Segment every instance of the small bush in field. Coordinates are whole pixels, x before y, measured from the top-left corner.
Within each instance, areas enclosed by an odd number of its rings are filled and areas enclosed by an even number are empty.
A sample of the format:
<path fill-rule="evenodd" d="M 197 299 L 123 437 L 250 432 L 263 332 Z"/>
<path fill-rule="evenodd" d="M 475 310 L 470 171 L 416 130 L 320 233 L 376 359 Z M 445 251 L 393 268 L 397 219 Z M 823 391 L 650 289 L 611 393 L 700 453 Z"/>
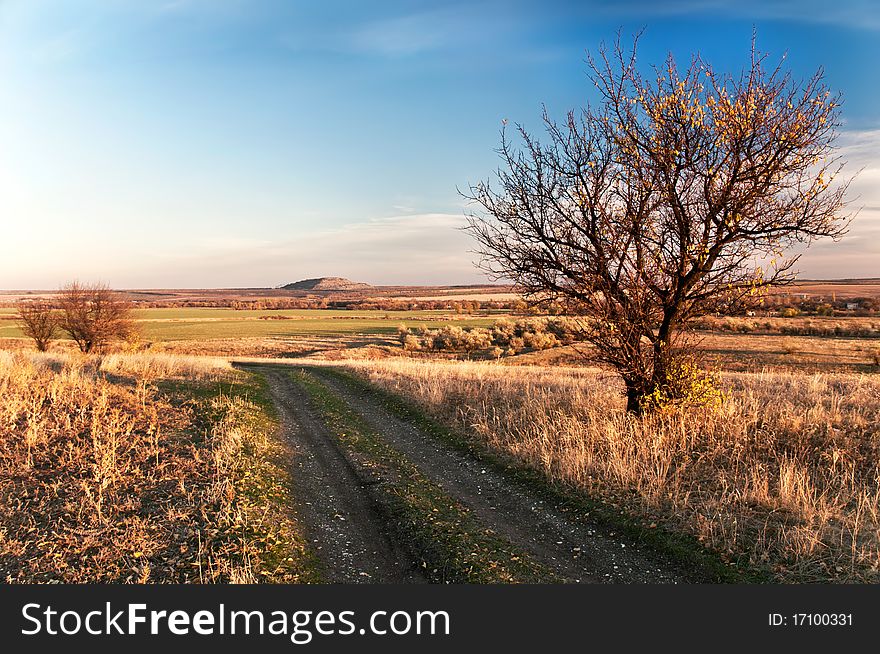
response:
<path fill-rule="evenodd" d="M 403 338 L 403 346 L 404 350 L 409 351 L 418 351 L 422 349 L 422 343 L 420 339 L 414 335 L 410 334 L 406 334 Z"/>
<path fill-rule="evenodd" d="M 523 339 L 526 347 L 536 350 L 543 350 L 552 348 L 559 345 L 559 341 L 554 334 L 543 332 L 538 333 L 534 332 L 525 335 Z"/>
<path fill-rule="evenodd" d="M 493 346 L 491 335 L 487 330 L 481 329 L 472 329 L 466 333 L 466 337 L 464 343 L 465 349 L 469 352 L 487 349 Z"/>
<path fill-rule="evenodd" d="M 491 337 L 493 342 L 499 346 L 503 346 L 509 344 L 511 338 L 513 338 L 515 334 L 515 324 L 508 320 L 503 320 L 495 323 L 491 329 Z"/>
<path fill-rule="evenodd" d="M 509 349 L 516 353 L 522 351 L 525 347 L 525 343 L 523 338 L 516 337 L 511 339 L 509 345 Z"/>

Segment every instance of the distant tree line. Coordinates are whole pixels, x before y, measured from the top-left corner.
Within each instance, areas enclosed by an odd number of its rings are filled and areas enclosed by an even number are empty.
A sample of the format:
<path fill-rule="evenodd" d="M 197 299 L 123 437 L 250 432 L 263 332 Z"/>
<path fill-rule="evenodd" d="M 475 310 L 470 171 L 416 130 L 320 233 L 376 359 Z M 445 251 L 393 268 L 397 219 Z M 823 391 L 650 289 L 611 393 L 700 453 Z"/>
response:
<path fill-rule="evenodd" d="M 325 298 L 282 299 L 270 298 L 269 299 L 237 300 L 228 303 L 228 307 L 239 310 L 332 309 L 355 310 L 405 311 L 424 310 L 449 310 L 460 314 L 491 310 L 514 310 L 520 306 L 526 311 L 526 304 L 518 300 L 510 301 L 446 300 L 405 300 L 389 298 L 377 298 L 366 300 L 335 299 Z"/>

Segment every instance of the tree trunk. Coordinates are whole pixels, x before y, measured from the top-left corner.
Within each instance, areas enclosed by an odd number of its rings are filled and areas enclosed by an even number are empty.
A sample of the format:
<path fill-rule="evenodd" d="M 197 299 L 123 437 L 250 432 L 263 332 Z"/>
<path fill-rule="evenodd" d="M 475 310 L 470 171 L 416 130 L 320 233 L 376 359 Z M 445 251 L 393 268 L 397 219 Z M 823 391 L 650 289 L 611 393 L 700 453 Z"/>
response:
<path fill-rule="evenodd" d="M 668 365 L 673 355 L 669 350 L 675 315 L 674 309 L 666 309 L 664 313 L 664 317 L 659 327 L 656 340 L 654 342 L 653 353 L 651 389 L 664 388 L 668 382 L 668 374 L 669 370 Z"/>
<path fill-rule="evenodd" d="M 643 394 L 640 390 L 639 387 L 631 382 L 626 381 L 627 412 L 637 416 L 643 414 L 643 407 L 641 401 Z"/>
<path fill-rule="evenodd" d="M 653 353 L 651 387 L 654 388 L 661 388 L 667 384 L 667 361 L 669 353 L 664 350 L 664 343 L 658 340 L 654 347 Z"/>

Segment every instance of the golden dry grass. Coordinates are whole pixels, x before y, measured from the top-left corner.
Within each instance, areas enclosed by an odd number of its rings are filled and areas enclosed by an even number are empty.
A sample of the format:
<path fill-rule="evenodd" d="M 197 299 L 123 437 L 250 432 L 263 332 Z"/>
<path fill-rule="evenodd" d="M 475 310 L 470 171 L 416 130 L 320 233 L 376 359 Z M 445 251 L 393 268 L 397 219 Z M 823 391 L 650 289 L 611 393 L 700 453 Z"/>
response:
<path fill-rule="evenodd" d="M 235 492 L 252 407 L 238 398 L 215 397 L 207 407 L 172 402 L 146 384 L 113 383 L 98 371 L 105 366 L 116 373 L 205 377 L 225 369 L 214 362 L 199 364 L 180 358 L 151 362 L 136 356 L 92 358 L 0 352 L 0 502 L 4 508 L 0 523 L 0 580 L 8 582 L 167 582 L 253 581 L 255 571 L 246 534 L 252 520 Z"/>
<path fill-rule="evenodd" d="M 834 338 L 814 336 L 789 336 L 774 334 L 749 334 L 714 332 L 704 332 L 697 335 L 693 345 L 702 352 L 707 363 L 715 365 L 725 371 L 758 372 L 765 370 L 785 371 L 810 374 L 815 373 L 861 372 L 870 373 L 880 372 L 880 339 L 868 338 Z M 590 351 L 588 346 L 579 344 L 572 346 L 559 347 L 547 350 L 528 352 L 512 357 L 505 357 L 505 363 L 512 365 L 525 365 L 530 366 L 583 365 L 588 359 Z"/>
<path fill-rule="evenodd" d="M 231 377 L 234 372 L 228 360 L 220 357 L 191 356 L 176 354 L 154 353 L 112 353 L 100 357 L 100 370 L 103 372 L 142 379 L 178 379 L 201 380 L 216 380 Z"/>
<path fill-rule="evenodd" d="M 254 338 L 247 337 L 224 339 L 183 340 L 156 343 L 150 348 L 150 353 L 165 353 L 179 355 L 221 357 L 250 358 L 334 357 L 343 358 L 343 353 L 349 356 L 361 349 L 372 349 L 377 346 L 397 345 L 395 338 L 372 335 L 340 335 Z"/>
<path fill-rule="evenodd" d="M 620 387 L 615 377 L 596 369 L 500 366 L 496 364 L 387 360 L 347 364 L 382 386 L 411 397 L 436 414 L 469 431 L 494 450 L 637 515 L 648 524 L 655 522 L 692 534 L 728 558 L 746 556 L 755 563 L 769 566 L 781 580 L 877 581 L 880 576 L 880 432 L 880 377 L 874 375 L 771 372 L 725 374 L 726 401 L 719 410 L 690 410 L 636 418 L 624 413 Z"/>
<path fill-rule="evenodd" d="M 815 316 L 786 318 L 776 317 L 735 317 L 731 316 L 719 317 L 707 316 L 693 321 L 694 327 L 703 330 L 750 334 L 779 334 L 797 336 L 843 337 L 880 338 L 880 317 L 842 317 L 838 318 Z"/>

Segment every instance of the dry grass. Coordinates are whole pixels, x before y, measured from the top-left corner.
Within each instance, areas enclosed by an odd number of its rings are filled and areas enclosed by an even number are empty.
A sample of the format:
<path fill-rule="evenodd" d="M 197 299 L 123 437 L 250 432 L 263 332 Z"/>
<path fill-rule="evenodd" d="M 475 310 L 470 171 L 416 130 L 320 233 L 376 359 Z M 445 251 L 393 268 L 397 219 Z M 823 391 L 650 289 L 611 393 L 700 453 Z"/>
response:
<path fill-rule="evenodd" d="M 704 332 L 697 335 L 695 344 L 705 355 L 707 362 L 715 363 L 724 370 L 740 372 L 760 372 L 764 370 L 787 371 L 801 373 L 837 373 L 841 372 L 866 373 L 880 372 L 880 344 L 876 339 L 860 338 L 830 338 L 815 336 L 785 336 L 773 334 L 749 334 L 714 332 Z M 580 344 L 574 346 L 560 347 L 548 350 L 529 352 L 505 359 L 506 364 L 548 366 L 583 365 L 589 353 L 588 346 Z"/>
<path fill-rule="evenodd" d="M 880 317 L 843 317 L 839 318 L 814 316 L 789 318 L 773 317 L 719 317 L 707 316 L 694 321 L 695 328 L 706 330 L 750 334 L 777 334 L 797 336 L 876 338 L 880 336 Z"/>
<path fill-rule="evenodd" d="M 783 370 L 802 373 L 818 373 L 859 372 L 874 373 L 880 371 L 874 353 L 880 350 L 877 340 L 865 338 L 828 338 L 816 336 L 793 336 L 713 333 L 700 335 L 699 346 L 711 360 L 717 360 L 724 370 L 759 372 L 763 370 Z"/>
<path fill-rule="evenodd" d="M 37 368 L 48 368 L 58 371 L 63 369 L 89 372 L 93 374 L 98 372 L 143 381 L 163 379 L 174 379 L 212 381 L 232 378 L 237 374 L 227 359 L 219 357 L 198 356 L 160 353 L 115 353 L 85 357 L 77 352 L 67 351 L 40 353 L 31 350 L 5 351 L 0 349 L 0 365 L 14 365 L 16 361 L 25 362 Z"/>
<path fill-rule="evenodd" d="M 249 358 L 335 357 L 340 359 L 340 352 L 349 355 L 361 349 L 372 349 L 376 346 L 385 346 L 396 343 L 392 337 L 384 337 L 373 335 L 358 335 L 340 334 L 325 336 L 303 336 L 283 337 L 214 339 L 170 341 L 157 343 L 152 346 L 149 352 L 199 356 Z"/>
<path fill-rule="evenodd" d="M 228 378 L 234 375 L 234 371 L 227 359 L 216 357 L 194 356 L 175 354 L 151 353 L 113 353 L 101 357 L 100 370 L 107 373 L 143 379 L 169 379 L 214 380 Z"/>
<path fill-rule="evenodd" d="M 173 403 L 146 384 L 113 383 L 98 372 L 104 365 L 117 372 L 213 375 L 216 367 L 178 359 L 152 363 L 136 357 L 92 358 L 0 352 L 0 502 L 5 509 L 0 520 L 0 579 L 9 582 L 146 582 L 251 581 L 254 573 L 244 532 L 248 519 L 236 494 L 236 476 L 249 428 L 246 414 L 253 409 L 239 399 L 215 398 L 210 407 Z"/>
<path fill-rule="evenodd" d="M 721 409 L 670 413 L 637 419 L 625 413 L 617 379 L 596 369 L 513 367 L 490 364 L 389 360 L 348 364 L 381 385 L 412 397 L 431 411 L 474 433 L 490 448 L 640 516 L 647 523 L 656 522 L 694 534 L 712 548 L 731 558 L 745 555 L 754 562 L 768 565 L 783 580 L 877 581 L 880 577 L 880 433 L 880 377 L 871 374 L 731 373 L 724 376 L 727 398 Z"/>

